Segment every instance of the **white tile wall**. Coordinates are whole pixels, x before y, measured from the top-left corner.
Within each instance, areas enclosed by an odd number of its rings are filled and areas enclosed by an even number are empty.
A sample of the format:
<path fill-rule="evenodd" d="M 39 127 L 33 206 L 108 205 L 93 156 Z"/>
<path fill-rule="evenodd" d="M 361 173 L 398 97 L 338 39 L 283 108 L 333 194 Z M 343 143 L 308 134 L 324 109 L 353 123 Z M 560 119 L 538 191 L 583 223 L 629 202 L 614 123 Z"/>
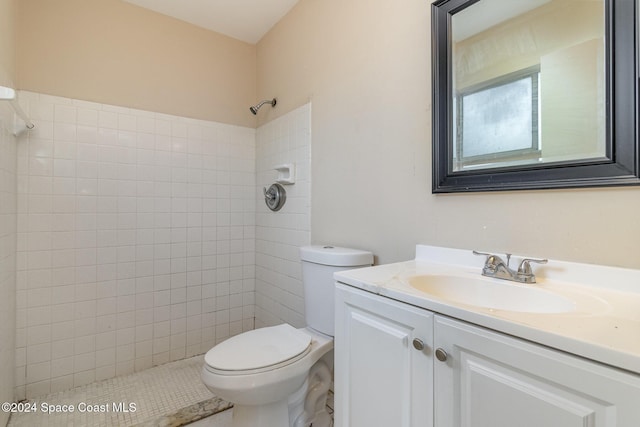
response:
<path fill-rule="evenodd" d="M 3 102 L 0 106 L 0 402 L 12 401 L 14 391 L 13 370 L 15 354 L 16 296 L 16 244 L 17 222 L 16 212 L 17 206 L 17 188 L 16 139 L 13 135 L 13 112 L 7 102 Z M 8 419 L 8 414 L 0 412 L 0 425 L 5 425 Z"/>
<path fill-rule="evenodd" d="M 24 92 L 20 95 L 37 128 L 18 147 L 17 322 L 16 398 L 32 397 L 135 371 L 204 352 L 223 339 L 254 327 L 255 256 L 256 215 L 255 130 L 251 129 L 33 93 Z M 292 214 L 297 222 L 308 224 L 308 216 L 297 212 Z M 299 292 L 295 294 L 290 306 L 299 307 Z M 291 207 L 297 206 L 294 195 Z"/>
<path fill-rule="evenodd" d="M 311 182 L 310 160 L 311 156 L 311 104 L 307 104 L 257 129 L 257 156 L 256 167 L 258 191 L 256 213 L 256 327 L 267 326 L 286 322 L 296 327 L 305 327 L 303 290 L 298 247 L 310 244 L 310 204 Z M 274 166 L 286 163 L 296 163 L 296 184 L 285 186 L 287 197 L 285 206 L 279 212 L 272 212 L 266 207 L 262 193 L 262 187 L 272 184 L 277 176 Z"/>

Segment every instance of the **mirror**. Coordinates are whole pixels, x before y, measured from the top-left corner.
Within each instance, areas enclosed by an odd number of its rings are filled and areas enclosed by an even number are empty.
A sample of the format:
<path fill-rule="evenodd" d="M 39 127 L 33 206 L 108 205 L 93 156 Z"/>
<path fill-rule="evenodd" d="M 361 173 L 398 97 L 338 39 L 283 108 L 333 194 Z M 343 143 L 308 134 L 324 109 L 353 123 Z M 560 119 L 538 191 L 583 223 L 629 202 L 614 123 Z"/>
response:
<path fill-rule="evenodd" d="M 433 120 L 434 168 L 433 193 L 640 184 L 638 169 L 637 108 L 637 37 L 636 32 L 637 0 L 439 0 L 432 4 Z"/>

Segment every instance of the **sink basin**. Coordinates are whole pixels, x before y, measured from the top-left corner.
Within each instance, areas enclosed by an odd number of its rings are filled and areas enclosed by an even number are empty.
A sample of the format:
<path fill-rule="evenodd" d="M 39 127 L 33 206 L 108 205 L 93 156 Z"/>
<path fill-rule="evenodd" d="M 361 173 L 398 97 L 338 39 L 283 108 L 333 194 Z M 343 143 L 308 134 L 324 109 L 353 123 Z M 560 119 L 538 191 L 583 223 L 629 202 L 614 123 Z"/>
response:
<path fill-rule="evenodd" d="M 521 284 L 504 280 L 448 275 L 420 275 L 407 278 L 409 285 L 422 292 L 447 301 L 491 309 L 527 313 L 567 313 L 575 310 L 576 306 L 575 302 L 563 296 L 538 288 L 533 284 Z"/>

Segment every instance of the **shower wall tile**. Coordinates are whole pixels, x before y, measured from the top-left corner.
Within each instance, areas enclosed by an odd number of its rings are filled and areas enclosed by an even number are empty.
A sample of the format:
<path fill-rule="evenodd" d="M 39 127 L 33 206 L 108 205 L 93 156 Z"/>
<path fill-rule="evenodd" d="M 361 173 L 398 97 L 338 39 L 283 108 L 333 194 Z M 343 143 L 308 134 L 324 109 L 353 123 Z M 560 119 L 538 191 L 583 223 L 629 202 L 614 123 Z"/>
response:
<path fill-rule="evenodd" d="M 0 380 L 0 402 L 12 401 L 14 396 L 14 361 L 24 361 L 26 353 L 15 351 L 16 320 L 16 258 L 17 244 L 16 240 L 17 232 L 17 141 L 13 134 L 13 120 L 14 114 L 8 103 L 4 102 L 0 105 L 0 296 Z M 0 425 L 5 425 L 9 414 L 0 412 Z"/>
<path fill-rule="evenodd" d="M 223 339 L 254 327 L 256 242 L 256 163 L 255 130 L 240 127 L 22 91 L 21 100 L 37 126 L 18 147 L 17 186 L 17 303 L 16 398 L 31 397 L 120 375 L 202 353 Z"/>
<path fill-rule="evenodd" d="M 311 147 L 311 104 L 306 104 L 291 112 L 258 128 L 256 137 L 257 145 L 256 177 L 257 181 L 255 255 L 256 274 L 255 291 L 255 317 L 256 327 L 275 325 L 286 322 L 296 327 L 305 327 L 302 277 L 299 247 L 310 244 L 310 213 L 311 175 L 310 171 Z M 284 186 L 287 193 L 286 203 L 280 211 L 272 212 L 266 207 L 262 193 L 262 188 L 275 182 L 277 174 L 273 167 L 286 163 L 296 163 L 295 184 Z"/>

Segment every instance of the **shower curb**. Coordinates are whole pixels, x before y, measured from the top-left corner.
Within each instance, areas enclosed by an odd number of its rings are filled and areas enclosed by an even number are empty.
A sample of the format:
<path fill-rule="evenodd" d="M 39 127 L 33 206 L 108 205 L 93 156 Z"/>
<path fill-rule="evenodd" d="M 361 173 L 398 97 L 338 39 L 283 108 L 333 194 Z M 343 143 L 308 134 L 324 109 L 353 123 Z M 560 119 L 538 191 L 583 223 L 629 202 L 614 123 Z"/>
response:
<path fill-rule="evenodd" d="M 199 420 L 226 410 L 232 408 L 232 404 L 218 397 L 214 397 L 183 408 L 171 414 L 162 416 L 136 424 L 130 427 L 179 427 Z"/>

